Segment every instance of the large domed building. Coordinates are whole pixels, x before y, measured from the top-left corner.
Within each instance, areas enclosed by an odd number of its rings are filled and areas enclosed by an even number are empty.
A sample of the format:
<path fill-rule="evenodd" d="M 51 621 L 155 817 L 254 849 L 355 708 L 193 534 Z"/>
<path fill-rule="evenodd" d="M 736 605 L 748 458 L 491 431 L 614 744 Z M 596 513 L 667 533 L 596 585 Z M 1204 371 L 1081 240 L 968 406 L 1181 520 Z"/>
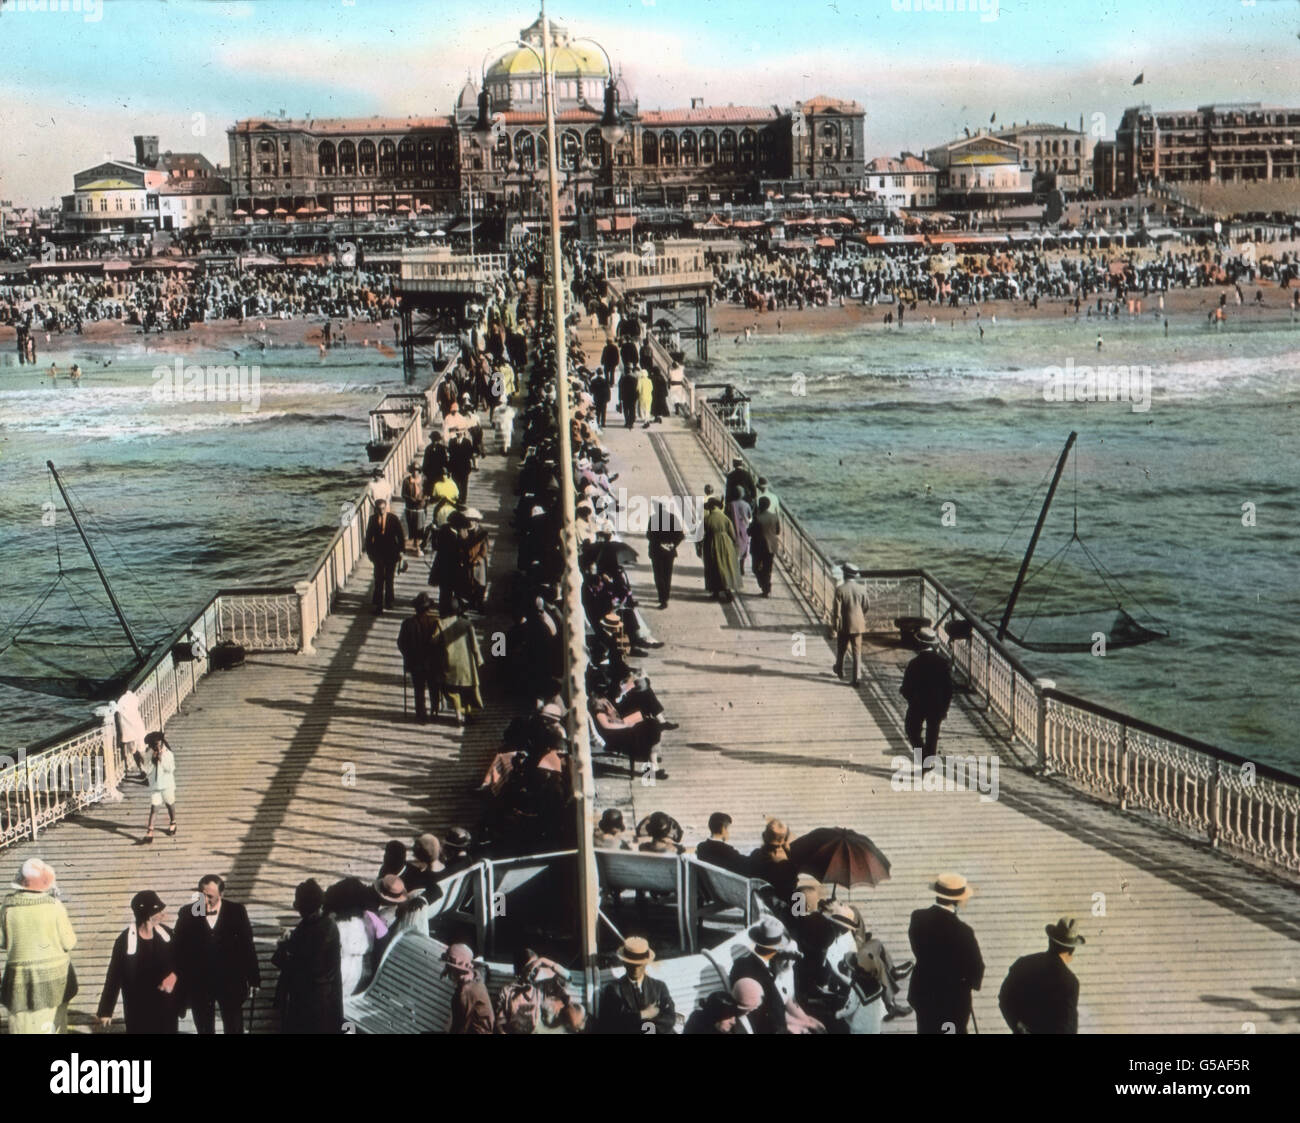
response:
<path fill-rule="evenodd" d="M 503 51 L 478 79 L 469 76 L 448 116 L 312 120 L 256 119 L 237 122 L 229 131 L 234 207 L 249 213 L 311 210 L 355 215 L 469 209 L 513 222 L 537 224 L 543 215 L 547 150 L 541 57 L 543 30 L 541 18 L 519 33 L 519 44 Z M 571 220 L 582 214 L 605 230 L 626 229 L 631 207 L 706 208 L 761 199 L 767 191 L 852 191 L 864 186 L 864 111 L 856 102 L 821 96 L 793 106 L 709 105 L 694 97 L 686 107 L 642 111 L 621 73 L 598 46 L 552 21 L 550 49 L 556 94 L 558 163 L 563 172 L 560 210 Z M 611 147 L 601 128 L 616 123 L 621 134 Z"/>

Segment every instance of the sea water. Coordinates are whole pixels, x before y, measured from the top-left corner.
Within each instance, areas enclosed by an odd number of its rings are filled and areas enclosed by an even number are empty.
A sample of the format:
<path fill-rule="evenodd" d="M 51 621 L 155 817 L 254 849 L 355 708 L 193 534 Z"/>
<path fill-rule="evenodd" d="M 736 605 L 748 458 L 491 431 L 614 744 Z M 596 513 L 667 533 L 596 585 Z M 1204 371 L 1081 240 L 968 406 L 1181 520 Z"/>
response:
<path fill-rule="evenodd" d="M 835 559 L 873 568 L 924 567 L 996 623 L 1020 565 L 1053 468 L 1070 431 L 1078 431 L 1077 450 L 1067 466 L 1011 624 L 1029 639 L 1055 637 L 1071 622 L 1059 613 L 1122 603 L 1128 612 L 1171 633 L 1168 640 L 1093 654 L 1092 631 L 1077 636 L 1089 650 L 1067 655 L 1015 650 L 1030 669 L 1066 690 L 1258 760 L 1300 772 L 1292 712 L 1300 696 L 1300 580 L 1297 576 L 1300 510 L 1300 328 L 1290 324 L 1221 330 L 1183 321 L 1165 332 L 1161 321 L 982 321 L 982 341 L 972 312 L 950 324 L 948 311 L 937 326 L 910 319 L 900 331 L 875 325 L 844 334 L 776 333 L 774 315 L 764 317 L 749 342 L 713 337 L 709 379 L 733 381 L 753 395 L 752 420 L 759 435 L 753 458 L 780 497 Z M 1065 401 L 1052 385 L 1055 371 L 1100 364 L 1149 368 L 1149 400 Z M 1077 510 L 1078 535 L 1103 568 L 1099 573 L 1072 537 Z"/>
<path fill-rule="evenodd" d="M 182 353 L 185 366 L 242 364 L 257 374 L 257 396 L 226 393 L 225 400 L 187 400 L 156 373 L 161 366 L 174 373 L 175 354 L 163 342 L 147 350 L 142 344 L 90 351 L 43 351 L 36 365 L 19 366 L 9 352 L 0 361 L 0 643 L 52 586 L 61 566 L 66 575 L 37 614 L 27 635 L 91 645 L 85 660 L 98 666 L 101 645 L 121 644 L 123 635 L 45 466 L 50 459 L 66 482 L 130 624 L 147 641 L 163 641 L 224 586 L 292 584 L 303 579 L 338 527 L 340 506 L 355 499 L 371 476 L 366 450 L 369 411 L 386 391 L 402 389 L 400 362 L 359 347 L 333 350 L 322 360 L 316 347 L 244 347 L 236 359 L 230 351 Z M 91 705 L 0 686 L 0 745 L 14 747 L 33 743 L 90 717 Z M 73 361 L 85 372 L 76 386 L 66 377 Z M 51 381 L 49 364 L 56 363 L 62 375 Z"/>

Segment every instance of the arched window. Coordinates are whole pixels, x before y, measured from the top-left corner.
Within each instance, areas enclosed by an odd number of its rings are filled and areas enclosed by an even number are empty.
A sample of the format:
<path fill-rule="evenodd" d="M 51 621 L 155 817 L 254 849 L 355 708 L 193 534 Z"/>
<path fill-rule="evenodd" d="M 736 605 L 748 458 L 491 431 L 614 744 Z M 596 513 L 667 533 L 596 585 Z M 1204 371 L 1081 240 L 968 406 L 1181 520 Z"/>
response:
<path fill-rule="evenodd" d="M 1035 156 L 1042 156 L 1042 141 L 1035 141 Z"/>
<path fill-rule="evenodd" d="M 675 132 L 665 132 L 659 137 L 660 151 L 660 162 L 662 166 L 676 166 L 678 162 L 678 142 Z"/>
<path fill-rule="evenodd" d="M 493 167 L 500 169 L 512 160 L 512 144 L 509 134 L 503 130 L 499 135 L 493 153 Z"/>
<path fill-rule="evenodd" d="M 414 174 L 416 167 L 416 143 L 408 137 L 402 140 L 398 146 L 398 157 L 400 170 L 404 174 Z"/>
<path fill-rule="evenodd" d="M 373 141 L 367 139 L 360 142 L 358 146 L 358 166 L 361 174 L 373 176 L 376 171 L 376 147 Z"/>
<path fill-rule="evenodd" d="M 758 136 L 758 153 L 760 164 L 765 167 L 769 165 L 773 157 L 774 140 L 773 133 L 768 129 L 764 129 Z"/>
<path fill-rule="evenodd" d="M 430 137 L 420 139 L 419 146 L 419 161 L 420 173 L 424 175 L 432 174 L 435 170 L 436 164 L 436 149 L 434 140 Z"/>
<path fill-rule="evenodd" d="M 1074 140 L 1074 153 L 1076 156 L 1081 154 L 1081 142 L 1078 140 Z"/>
<path fill-rule="evenodd" d="M 711 165 L 717 162 L 718 156 L 718 141 L 717 134 L 711 130 L 703 130 L 700 135 L 700 163 L 705 166 Z"/>
<path fill-rule="evenodd" d="M 320 143 L 317 150 L 319 173 L 323 175 L 336 175 L 337 156 L 334 144 L 328 140 Z"/>
<path fill-rule="evenodd" d="M 584 139 L 584 150 L 588 163 L 593 166 L 603 166 L 605 149 L 603 138 L 598 128 L 593 127 L 587 130 Z"/>
<path fill-rule="evenodd" d="M 444 171 L 452 170 L 456 163 L 454 155 L 452 137 L 443 134 L 437 141 L 437 162 L 439 170 Z"/>
<path fill-rule="evenodd" d="M 821 141 L 820 155 L 824 159 L 838 159 L 840 155 L 841 137 L 841 129 L 838 122 L 823 122 L 819 130 Z"/>
<path fill-rule="evenodd" d="M 1041 172 L 1042 168 L 1042 160 L 1035 160 L 1035 172 Z"/>
<path fill-rule="evenodd" d="M 657 166 L 659 162 L 659 137 L 653 132 L 648 130 L 643 133 L 642 140 L 642 164 L 649 167 Z"/>
<path fill-rule="evenodd" d="M 381 141 L 378 147 L 378 154 L 379 174 L 393 176 L 397 169 L 395 144 L 390 140 L 385 139 Z"/>
<path fill-rule="evenodd" d="M 739 161 L 742 166 L 753 166 L 756 156 L 756 133 L 751 129 L 747 128 L 742 131 L 739 140 Z"/>
<path fill-rule="evenodd" d="M 719 140 L 719 159 L 721 164 L 730 166 L 736 163 L 737 138 L 735 132 L 730 129 L 724 129 L 721 134 Z"/>
<path fill-rule="evenodd" d="M 345 175 L 355 175 L 357 162 L 355 145 L 349 139 L 339 143 L 338 151 L 340 174 Z"/>
<path fill-rule="evenodd" d="M 258 149 L 258 153 L 272 153 L 276 150 L 274 143 L 271 139 L 263 137 L 259 142 Z"/>
<path fill-rule="evenodd" d="M 576 167 L 581 150 L 581 141 L 577 132 L 573 130 L 567 130 L 560 135 L 559 153 L 558 158 L 560 167 L 564 169 L 572 169 Z"/>
<path fill-rule="evenodd" d="M 522 131 L 516 135 L 514 142 L 515 157 L 521 166 L 530 169 L 536 166 L 536 155 L 534 138 L 532 132 Z"/>
<path fill-rule="evenodd" d="M 680 157 L 682 166 L 697 166 L 699 161 L 698 138 L 692 130 L 684 130 L 680 139 Z"/>

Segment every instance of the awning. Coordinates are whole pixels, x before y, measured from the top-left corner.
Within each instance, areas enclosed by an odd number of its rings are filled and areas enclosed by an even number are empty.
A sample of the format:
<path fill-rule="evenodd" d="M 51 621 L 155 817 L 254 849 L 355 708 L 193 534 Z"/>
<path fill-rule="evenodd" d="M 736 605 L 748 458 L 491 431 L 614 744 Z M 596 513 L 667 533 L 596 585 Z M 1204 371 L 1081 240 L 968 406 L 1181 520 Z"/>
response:
<path fill-rule="evenodd" d="M 895 235 L 863 235 L 862 240 L 868 245 L 883 246 L 906 245 L 924 245 L 926 241 L 925 236 L 914 234 L 899 234 Z"/>
<path fill-rule="evenodd" d="M 829 237 L 821 237 L 816 240 L 815 245 L 819 248 L 835 248 L 838 244 L 835 238 Z"/>
<path fill-rule="evenodd" d="M 624 232 L 631 231 L 635 225 L 635 218 L 630 215 L 617 215 L 612 218 L 597 218 L 596 223 L 597 231 L 607 233 L 620 231 Z"/>
<path fill-rule="evenodd" d="M 447 229 L 446 233 L 451 234 L 455 234 L 468 233 L 478 228 L 479 223 L 475 222 L 471 223 L 468 219 L 461 219 Z"/>
<path fill-rule="evenodd" d="M 999 244 L 1006 244 L 1008 240 L 1007 236 L 1002 234 L 971 235 L 947 234 L 934 234 L 928 236 L 929 244 L 940 247 L 944 244 L 951 244 L 955 247 L 964 246 Z"/>

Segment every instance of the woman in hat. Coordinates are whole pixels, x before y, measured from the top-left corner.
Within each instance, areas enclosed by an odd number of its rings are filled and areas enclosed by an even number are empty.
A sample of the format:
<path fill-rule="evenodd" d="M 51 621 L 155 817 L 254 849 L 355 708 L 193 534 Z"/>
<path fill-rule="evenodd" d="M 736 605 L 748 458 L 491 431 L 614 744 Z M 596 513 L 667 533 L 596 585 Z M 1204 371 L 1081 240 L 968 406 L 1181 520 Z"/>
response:
<path fill-rule="evenodd" d="M 165 805 L 169 816 L 168 834 L 174 836 L 177 831 L 175 811 L 176 794 L 175 787 L 175 762 L 174 757 L 161 731 L 153 731 L 146 735 L 146 744 L 150 751 L 150 759 L 146 766 L 146 773 L 150 794 L 150 809 L 144 843 L 152 843 L 154 838 L 154 821 L 158 807 Z"/>
<path fill-rule="evenodd" d="M 739 578 L 736 531 L 732 521 L 721 509 L 721 503 L 714 497 L 705 502 L 705 515 L 703 521 L 703 537 L 696 546 L 704 563 L 705 585 L 706 591 L 713 596 L 729 601 L 733 600 L 733 592 L 739 588 Z"/>
<path fill-rule="evenodd" d="M 0 982 L 0 1002 L 10 1011 L 10 1034 L 66 1033 L 68 1004 L 78 991 L 76 978 L 69 955 L 78 943 L 63 903 L 55 895 L 55 873 L 49 865 L 35 857 L 23 863 L 11 891 L 0 904 L 0 951 L 5 952 L 5 967 Z"/>
<path fill-rule="evenodd" d="M 119 994 L 122 998 L 127 1034 L 176 1034 L 178 1027 L 179 1003 L 176 991 L 177 978 L 172 930 L 163 923 L 166 906 L 157 893 L 147 890 L 136 894 L 130 903 L 134 921 L 115 940 L 97 1013 L 100 1025 L 106 1028 L 110 1025 Z"/>
<path fill-rule="evenodd" d="M 375 946 L 387 933 L 387 926 L 375 911 L 379 902 L 373 887 L 354 877 L 335 883 L 325 893 L 324 910 L 334 921 L 338 929 L 340 944 L 340 968 L 343 993 L 346 997 L 361 989 L 375 971 Z"/>

